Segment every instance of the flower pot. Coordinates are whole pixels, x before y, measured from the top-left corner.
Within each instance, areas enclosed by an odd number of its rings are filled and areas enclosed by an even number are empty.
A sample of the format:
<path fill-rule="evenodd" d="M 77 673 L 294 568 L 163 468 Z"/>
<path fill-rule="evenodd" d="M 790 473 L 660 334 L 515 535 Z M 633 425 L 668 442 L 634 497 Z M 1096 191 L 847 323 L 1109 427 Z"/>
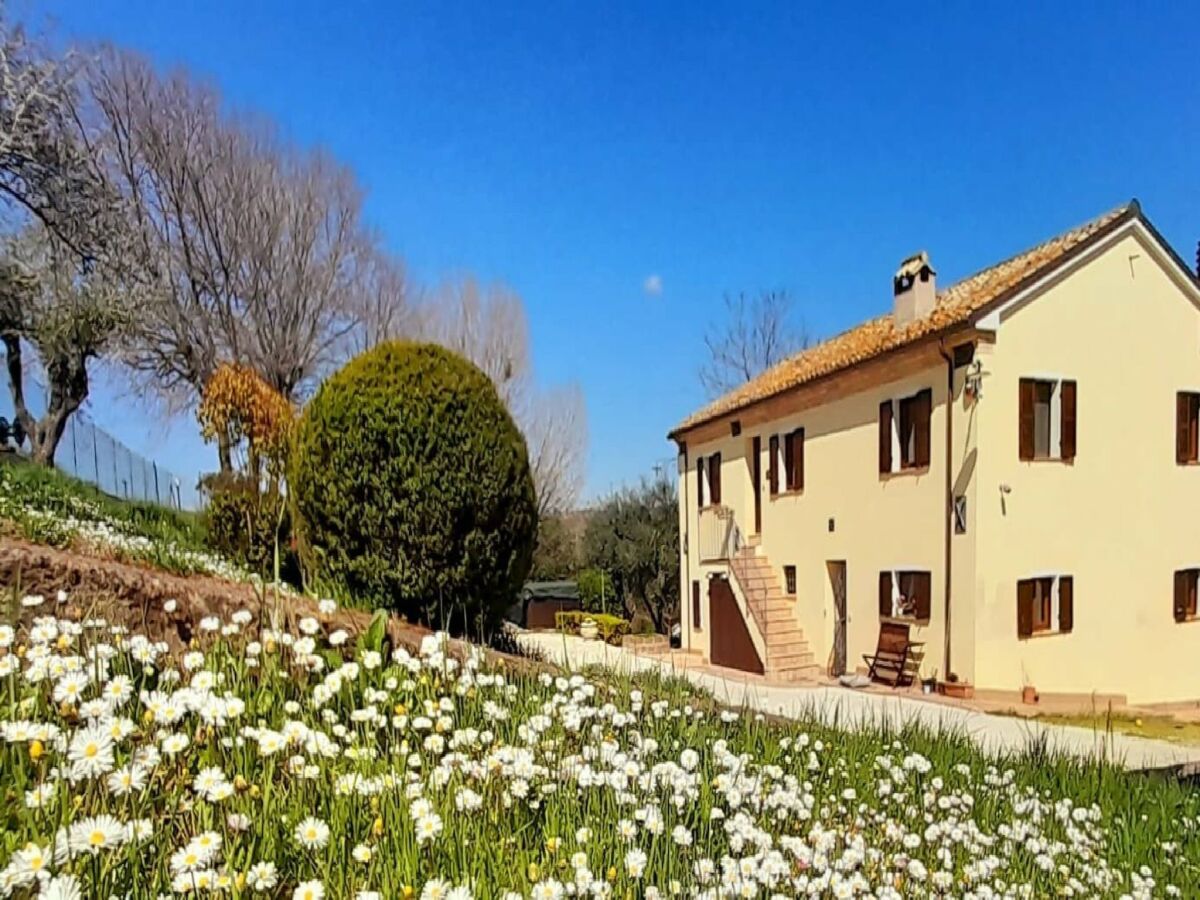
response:
<path fill-rule="evenodd" d="M 935 679 L 926 679 L 921 682 L 922 688 L 922 693 L 926 695 L 931 695 L 935 693 L 937 687 L 937 683 Z"/>
<path fill-rule="evenodd" d="M 598 637 L 599 633 L 598 625 L 594 621 L 588 620 L 581 624 L 580 631 L 580 636 L 587 640 L 594 640 Z"/>
<path fill-rule="evenodd" d="M 953 682 L 942 682 L 939 686 L 939 690 L 945 697 L 960 699 L 971 699 L 974 695 L 973 685 L 969 683 L 960 681 Z"/>
<path fill-rule="evenodd" d="M 1035 704 L 1039 701 L 1039 696 L 1035 687 L 1030 685 L 1022 687 L 1022 702 L 1025 704 Z"/>

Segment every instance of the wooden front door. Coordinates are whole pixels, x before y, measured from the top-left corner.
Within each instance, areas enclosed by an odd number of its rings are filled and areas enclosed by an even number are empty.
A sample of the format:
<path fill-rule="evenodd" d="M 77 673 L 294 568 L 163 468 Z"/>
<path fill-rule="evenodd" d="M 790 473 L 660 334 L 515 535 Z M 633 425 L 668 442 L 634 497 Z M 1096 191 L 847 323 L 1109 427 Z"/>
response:
<path fill-rule="evenodd" d="M 729 582 L 725 576 L 716 576 L 709 579 L 709 625 L 711 638 L 710 661 L 716 665 L 762 674 L 764 669 Z"/>
<path fill-rule="evenodd" d="M 827 566 L 834 609 L 834 630 L 833 653 L 830 670 L 830 674 L 836 677 L 846 672 L 847 654 L 847 577 L 845 561 L 828 561 Z"/>
<path fill-rule="evenodd" d="M 761 443 L 761 437 L 756 436 L 752 439 L 751 468 L 751 477 L 754 502 L 754 534 L 761 534 L 762 524 Z"/>

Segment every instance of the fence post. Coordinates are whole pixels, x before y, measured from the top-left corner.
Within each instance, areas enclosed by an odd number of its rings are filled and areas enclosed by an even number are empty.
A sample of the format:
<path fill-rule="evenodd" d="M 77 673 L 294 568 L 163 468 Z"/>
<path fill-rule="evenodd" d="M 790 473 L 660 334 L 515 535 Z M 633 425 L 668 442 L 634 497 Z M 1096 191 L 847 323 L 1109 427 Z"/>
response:
<path fill-rule="evenodd" d="M 159 487 L 158 470 L 156 461 L 152 461 L 154 479 L 155 495 L 155 502 L 161 506 L 161 495 Z"/>

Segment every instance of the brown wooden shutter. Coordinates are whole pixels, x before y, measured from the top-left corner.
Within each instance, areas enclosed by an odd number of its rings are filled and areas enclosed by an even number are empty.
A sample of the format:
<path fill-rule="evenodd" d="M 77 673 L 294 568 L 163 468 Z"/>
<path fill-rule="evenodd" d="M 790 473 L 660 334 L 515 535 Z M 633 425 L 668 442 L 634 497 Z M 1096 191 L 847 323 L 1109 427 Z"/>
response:
<path fill-rule="evenodd" d="M 1033 379 L 1021 379 L 1019 385 L 1019 459 L 1024 460 L 1031 460 L 1035 458 L 1034 418 L 1036 383 Z"/>
<path fill-rule="evenodd" d="M 779 473 L 778 469 L 779 447 L 779 439 L 778 435 L 771 435 L 768 442 L 769 453 L 768 472 L 769 492 L 771 496 L 777 495 L 779 491 Z"/>
<path fill-rule="evenodd" d="M 914 615 L 917 620 L 928 622 L 931 618 L 931 593 L 932 579 L 930 571 L 913 573 L 914 605 Z"/>
<path fill-rule="evenodd" d="M 893 413 L 891 400 L 885 400 L 879 404 L 879 472 L 883 474 L 892 472 L 892 419 Z"/>
<path fill-rule="evenodd" d="M 805 432 L 803 428 L 798 428 L 790 435 L 792 443 L 792 463 L 789 489 L 797 491 L 804 489 L 804 450 Z"/>
<path fill-rule="evenodd" d="M 1034 580 L 1024 580 L 1017 583 L 1017 629 L 1019 638 L 1029 638 L 1033 632 L 1033 609 L 1035 584 Z"/>
<path fill-rule="evenodd" d="M 1059 631 L 1063 633 L 1071 633 L 1073 626 L 1073 576 L 1061 576 L 1059 580 Z"/>
<path fill-rule="evenodd" d="M 702 509 L 705 505 L 705 494 L 704 490 L 705 474 L 705 458 L 698 455 L 696 463 L 697 489 L 697 500 L 698 508 Z"/>
<path fill-rule="evenodd" d="M 1186 392 L 1177 392 L 1176 451 L 1176 462 L 1181 465 L 1192 461 L 1191 395 Z"/>
<path fill-rule="evenodd" d="M 795 457 L 794 433 L 789 433 L 784 436 L 784 484 L 785 490 L 792 490 L 793 486 Z"/>
<path fill-rule="evenodd" d="M 1174 618 L 1176 622 L 1182 622 L 1186 620 L 1188 615 L 1188 607 L 1191 578 L 1190 572 L 1186 570 L 1175 571 L 1174 578 L 1174 599 L 1173 606 Z"/>
<path fill-rule="evenodd" d="M 701 629 L 701 586 L 699 581 L 693 579 L 692 586 L 692 625 L 693 629 Z"/>
<path fill-rule="evenodd" d="M 714 505 L 719 505 L 721 502 L 721 453 L 714 453 L 709 458 L 709 482 L 710 502 Z"/>
<path fill-rule="evenodd" d="M 913 418 L 915 452 L 914 465 L 918 467 L 929 467 L 930 461 L 932 390 L 927 388 L 917 394 Z"/>
<path fill-rule="evenodd" d="M 1076 404 L 1077 390 L 1076 381 L 1065 381 L 1061 382 L 1061 420 L 1060 443 L 1060 456 L 1063 461 L 1072 461 L 1076 455 Z"/>
<path fill-rule="evenodd" d="M 893 607 L 892 601 L 893 599 L 892 573 L 888 571 L 881 571 L 879 578 L 879 614 L 883 617 L 892 617 Z"/>

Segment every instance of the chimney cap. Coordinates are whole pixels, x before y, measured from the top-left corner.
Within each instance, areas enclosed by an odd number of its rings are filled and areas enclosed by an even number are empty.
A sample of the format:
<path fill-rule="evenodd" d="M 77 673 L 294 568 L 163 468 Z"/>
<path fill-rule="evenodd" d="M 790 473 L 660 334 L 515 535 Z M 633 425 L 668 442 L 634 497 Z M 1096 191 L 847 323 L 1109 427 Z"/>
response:
<path fill-rule="evenodd" d="M 929 276 L 936 276 L 936 272 L 931 265 L 928 253 L 923 250 L 902 261 L 894 276 L 893 283 L 894 291 L 897 295 L 909 289 L 919 276 L 927 281 Z"/>

